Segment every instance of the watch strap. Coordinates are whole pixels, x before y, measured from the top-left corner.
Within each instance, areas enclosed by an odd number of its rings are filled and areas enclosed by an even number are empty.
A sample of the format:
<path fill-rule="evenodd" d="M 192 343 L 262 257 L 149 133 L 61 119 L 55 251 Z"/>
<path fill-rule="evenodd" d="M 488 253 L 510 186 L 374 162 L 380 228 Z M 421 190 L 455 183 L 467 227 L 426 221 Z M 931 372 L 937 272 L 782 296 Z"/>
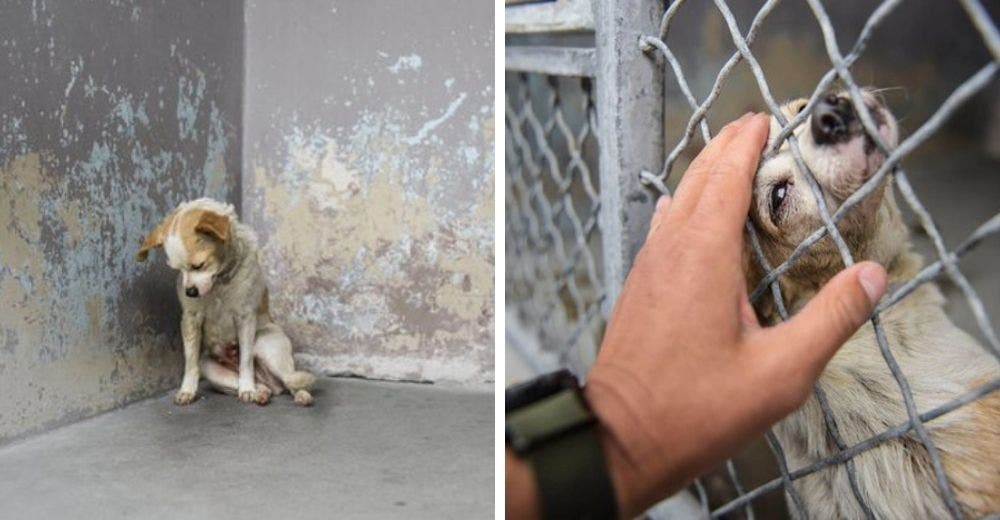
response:
<path fill-rule="evenodd" d="M 578 389 L 564 389 L 535 402 L 519 408 L 507 414 L 506 437 L 512 449 L 527 459 L 535 474 L 544 517 L 552 519 L 597 519 L 616 518 L 617 506 L 605 459 L 595 431 L 596 420 L 584 402 Z"/>
<path fill-rule="evenodd" d="M 528 459 L 534 471 L 545 519 L 589 519 L 598 520 L 613 519 L 617 517 L 617 505 L 601 447 L 598 442 L 594 426 L 590 425 L 570 432 L 531 452 Z"/>

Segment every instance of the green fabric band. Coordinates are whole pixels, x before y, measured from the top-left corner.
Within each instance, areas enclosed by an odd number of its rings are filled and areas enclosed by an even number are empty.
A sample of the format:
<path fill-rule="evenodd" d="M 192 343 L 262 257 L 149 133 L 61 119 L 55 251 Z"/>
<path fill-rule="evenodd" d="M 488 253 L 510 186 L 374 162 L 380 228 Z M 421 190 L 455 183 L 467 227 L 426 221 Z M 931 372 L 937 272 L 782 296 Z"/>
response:
<path fill-rule="evenodd" d="M 584 427 L 576 430 L 546 444 L 529 455 L 529 460 L 535 472 L 545 517 L 549 519 L 587 519 L 598 520 L 613 519 L 617 517 L 617 506 L 602 451 L 599 445 L 593 427 Z"/>
<path fill-rule="evenodd" d="M 514 411 L 507 416 L 508 441 L 513 449 L 527 458 L 535 473 L 544 517 L 548 519 L 587 519 L 600 520 L 617 518 L 617 506 L 603 453 L 594 430 L 595 419 L 586 407 L 577 391 L 565 390 Z"/>

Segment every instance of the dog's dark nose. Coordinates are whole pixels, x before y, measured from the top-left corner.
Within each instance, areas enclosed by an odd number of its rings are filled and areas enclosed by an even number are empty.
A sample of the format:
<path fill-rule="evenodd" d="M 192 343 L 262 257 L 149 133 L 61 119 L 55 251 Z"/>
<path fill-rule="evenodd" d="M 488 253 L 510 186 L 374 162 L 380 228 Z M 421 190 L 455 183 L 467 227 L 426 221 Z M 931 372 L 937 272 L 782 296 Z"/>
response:
<path fill-rule="evenodd" d="M 816 105 L 811 113 L 811 128 L 814 141 L 819 145 L 840 143 L 850 139 L 850 127 L 855 117 L 854 111 L 848 99 L 840 97 L 834 94 L 829 94 Z"/>
<path fill-rule="evenodd" d="M 190 297 L 194 298 L 199 296 L 199 292 L 197 288 L 198 287 L 190 287 L 185 290 L 185 294 L 189 297 Z"/>

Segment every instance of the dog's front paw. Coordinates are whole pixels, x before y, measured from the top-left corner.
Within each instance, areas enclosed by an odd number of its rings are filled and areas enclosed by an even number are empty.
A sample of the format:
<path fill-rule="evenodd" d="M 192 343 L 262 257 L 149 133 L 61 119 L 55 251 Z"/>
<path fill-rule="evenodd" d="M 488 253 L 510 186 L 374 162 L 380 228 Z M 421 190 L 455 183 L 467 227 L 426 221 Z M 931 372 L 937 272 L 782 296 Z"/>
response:
<path fill-rule="evenodd" d="M 175 398 L 174 400 L 177 405 L 185 405 L 189 404 L 195 400 L 196 394 L 192 392 L 184 390 L 180 390 L 175 394 Z"/>
<path fill-rule="evenodd" d="M 299 405 L 304 406 L 309 406 L 313 404 L 313 397 L 308 391 L 304 390 L 299 390 L 294 392 L 294 402 Z"/>
<path fill-rule="evenodd" d="M 238 397 L 242 402 L 247 403 L 256 402 L 256 395 L 258 393 L 254 390 L 240 390 L 238 393 Z"/>
<path fill-rule="evenodd" d="M 257 389 L 254 401 L 259 405 L 265 405 L 269 403 L 272 393 L 267 387 Z"/>

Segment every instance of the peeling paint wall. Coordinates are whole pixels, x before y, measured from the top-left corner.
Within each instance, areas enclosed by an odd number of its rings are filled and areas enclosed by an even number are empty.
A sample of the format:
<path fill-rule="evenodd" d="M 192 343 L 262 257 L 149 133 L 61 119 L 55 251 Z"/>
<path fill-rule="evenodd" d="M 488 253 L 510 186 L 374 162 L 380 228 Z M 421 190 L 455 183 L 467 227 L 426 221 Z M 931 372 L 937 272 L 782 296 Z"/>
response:
<path fill-rule="evenodd" d="M 265 252 L 274 312 L 293 340 L 300 362 L 319 372 L 395 379 L 476 382 L 493 381 L 493 204 L 494 176 L 493 7 L 490 2 L 457 0 L 360 2 L 305 0 L 270 2 L 250 0 L 246 5 L 247 63 L 243 184 L 244 216 L 258 231 Z"/>
<path fill-rule="evenodd" d="M 0 442 L 91 415 L 179 384 L 182 359 L 178 331 L 179 315 L 171 276 L 158 254 L 144 265 L 133 260 L 143 234 L 179 201 L 205 194 L 237 202 L 239 195 L 241 81 L 243 73 L 243 3 L 236 1 L 51 1 L 0 2 Z"/>

